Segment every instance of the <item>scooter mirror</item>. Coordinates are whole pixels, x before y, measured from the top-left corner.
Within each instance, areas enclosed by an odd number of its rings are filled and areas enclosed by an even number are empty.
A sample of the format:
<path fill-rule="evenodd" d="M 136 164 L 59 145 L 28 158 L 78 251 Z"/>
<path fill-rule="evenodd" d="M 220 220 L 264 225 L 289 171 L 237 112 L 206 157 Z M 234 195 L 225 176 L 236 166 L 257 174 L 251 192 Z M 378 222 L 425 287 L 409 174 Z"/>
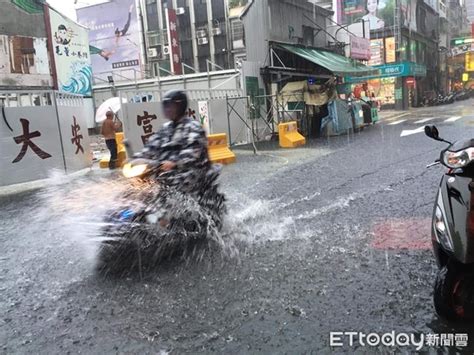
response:
<path fill-rule="evenodd" d="M 438 140 L 439 140 L 439 132 L 437 128 L 433 125 L 434 126 L 425 126 L 424 130 L 426 135 L 427 136 L 433 139 Z"/>
<path fill-rule="evenodd" d="M 425 135 L 429 137 L 429 138 L 433 138 L 433 136 L 431 126 L 425 126 L 424 129 Z"/>

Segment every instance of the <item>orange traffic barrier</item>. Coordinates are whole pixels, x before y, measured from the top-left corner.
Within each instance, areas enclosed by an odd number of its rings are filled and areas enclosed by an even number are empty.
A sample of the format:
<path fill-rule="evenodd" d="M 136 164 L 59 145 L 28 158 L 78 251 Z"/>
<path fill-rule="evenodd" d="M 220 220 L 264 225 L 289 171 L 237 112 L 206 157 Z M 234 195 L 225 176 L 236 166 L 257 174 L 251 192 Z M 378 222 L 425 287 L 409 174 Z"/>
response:
<path fill-rule="evenodd" d="M 227 164 L 236 162 L 236 157 L 234 153 L 229 149 L 227 141 L 227 135 L 224 133 L 220 133 L 218 134 L 214 134 L 208 135 L 208 150 L 210 161 L 213 163 Z"/>
<path fill-rule="evenodd" d="M 120 132 L 115 134 L 115 138 L 117 143 L 117 155 L 116 168 L 118 168 L 122 167 L 125 162 L 127 158 L 126 151 L 125 147 L 123 143 L 124 137 L 124 133 Z M 100 168 L 104 169 L 109 167 L 109 158 L 104 158 L 100 160 L 99 164 Z"/>
<path fill-rule="evenodd" d="M 287 148 L 292 148 L 300 146 L 305 145 L 306 142 L 305 137 L 298 133 L 297 129 L 297 125 L 296 121 L 292 121 L 284 123 L 280 123 L 278 127 L 279 135 L 279 141 L 280 147 Z"/>

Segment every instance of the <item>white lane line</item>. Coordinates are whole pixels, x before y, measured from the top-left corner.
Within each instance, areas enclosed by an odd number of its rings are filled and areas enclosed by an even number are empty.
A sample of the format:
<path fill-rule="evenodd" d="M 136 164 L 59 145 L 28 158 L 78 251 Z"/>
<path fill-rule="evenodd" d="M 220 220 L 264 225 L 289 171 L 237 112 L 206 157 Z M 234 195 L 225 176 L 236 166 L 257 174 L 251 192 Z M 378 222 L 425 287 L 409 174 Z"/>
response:
<path fill-rule="evenodd" d="M 462 118 L 462 116 L 454 116 L 452 117 L 451 117 L 445 120 L 444 122 L 446 123 L 450 122 L 454 122 Z"/>
<path fill-rule="evenodd" d="M 429 117 L 431 118 L 427 118 L 419 120 L 413 123 L 417 124 L 421 124 L 429 121 L 432 120 L 436 119 L 436 117 Z"/>
<path fill-rule="evenodd" d="M 400 137 L 408 136 L 410 135 L 424 132 L 424 127 L 419 127 L 419 128 L 412 130 L 403 130 L 400 135 Z"/>
<path fill-rule="evenodd" d="M 381 118 L 382 121 L 392 121 L 408 115 L 410 114 L 410 112 L 406 112 L 389 118 Z"/>
<path fill-rule="evenodd" d="M 406 121 L 408 120 L 404 119 L 403 120 L 399 120 L 394 122 L 389 123 L 388 125 L 397 125 Z"/>

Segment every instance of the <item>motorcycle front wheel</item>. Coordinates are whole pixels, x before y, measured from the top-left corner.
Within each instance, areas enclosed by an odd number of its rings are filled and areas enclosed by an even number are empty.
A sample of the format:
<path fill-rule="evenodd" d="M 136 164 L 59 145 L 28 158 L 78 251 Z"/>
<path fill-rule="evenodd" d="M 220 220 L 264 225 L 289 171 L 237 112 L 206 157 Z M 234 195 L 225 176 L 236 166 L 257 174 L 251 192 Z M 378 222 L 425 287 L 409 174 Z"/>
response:
<path fill-rule="evenodd" d="M 108 241 L 103 243 L 100 247 L 97 259 L 96 270 L 102 273 L 108 273 L 115 274 L 124 272 L 133 268 L 136 264 L 137 252 L 137 248 L 131 243 L 127 243 L 112 241 Z"/>
<path fill-rule="evenodd" d="M 435 281 L 433 297 L 435 309 L 439 316 L 447 320 L 455 321 L 470 320 L 474 319 L 474 274 L 463 267 L 453 262 L 449 262 L 446 266 L 442 267 L 439 271 Z"/>

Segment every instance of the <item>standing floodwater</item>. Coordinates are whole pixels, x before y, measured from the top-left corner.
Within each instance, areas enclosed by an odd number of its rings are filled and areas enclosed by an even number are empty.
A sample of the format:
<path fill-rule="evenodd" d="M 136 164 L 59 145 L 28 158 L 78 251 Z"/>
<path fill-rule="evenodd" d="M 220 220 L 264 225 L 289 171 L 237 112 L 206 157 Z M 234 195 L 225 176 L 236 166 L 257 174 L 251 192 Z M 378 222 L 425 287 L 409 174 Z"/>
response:
<path fill-rule="evenodd" d="M 255 156 L 251 152 L 237 149 L 238 163 L 224 167 L 220 185 L 227 198 L 228 215 L 221 233 L 226 246 L 237 258 L 221 257 L 221 249 L 211 250 L 200 260 L 195 259 L 166 261 L 153 271 L 116 278 L 97 276 L 94 269 L 104 216 L 129 189 L 129 183 L 119 176 L 96 172 L 74 179 L 57 175 L 56 183 L 38 191 L 1 197 L 0 241 L 2 248 L 0 259 L 0 349 L 6 353 L 61 353 L 65 352 L 108 353 L 158 353 L 163 350 L 172 353 L 273 353 L 278 352 L 301 353 L 326 353 L 329 348 L 329 333 L 348 331 L 421 334 L 465 333 L 474 339 L 473 328 L 468 324 L 448 324 L 436 317 L 432 302 L 432 289 L 436 271 L 430 243 L 431 214 L 440 172 L 437 168 L 424 169 L 440 152 L 429 140 L 416 134 L 400 137 L 403 130 L 414 130 L 420 125 L 415 123 L 430 112 L 421 111 L 415 116 L 408 115 L 405 122 L 395 125 L 382 122 L 359 134 L 309 143 L 304 148 L 292 150 L 266 150 Z M 445 137 L 468 138 L 471 115 L 453 122 L 442 123 L 457 112 L 450 112 L 437 121 Z M 386 348 L 368 349 L 357 347 L 360 353 L 383 352 Z M 415 352 L 411 347 L 389 348 L 396 352 Z M 352 354 L 356 349 L 346 346 L 336 350 Z M 460 352 L 472 353 L 470 342 Z"/>

